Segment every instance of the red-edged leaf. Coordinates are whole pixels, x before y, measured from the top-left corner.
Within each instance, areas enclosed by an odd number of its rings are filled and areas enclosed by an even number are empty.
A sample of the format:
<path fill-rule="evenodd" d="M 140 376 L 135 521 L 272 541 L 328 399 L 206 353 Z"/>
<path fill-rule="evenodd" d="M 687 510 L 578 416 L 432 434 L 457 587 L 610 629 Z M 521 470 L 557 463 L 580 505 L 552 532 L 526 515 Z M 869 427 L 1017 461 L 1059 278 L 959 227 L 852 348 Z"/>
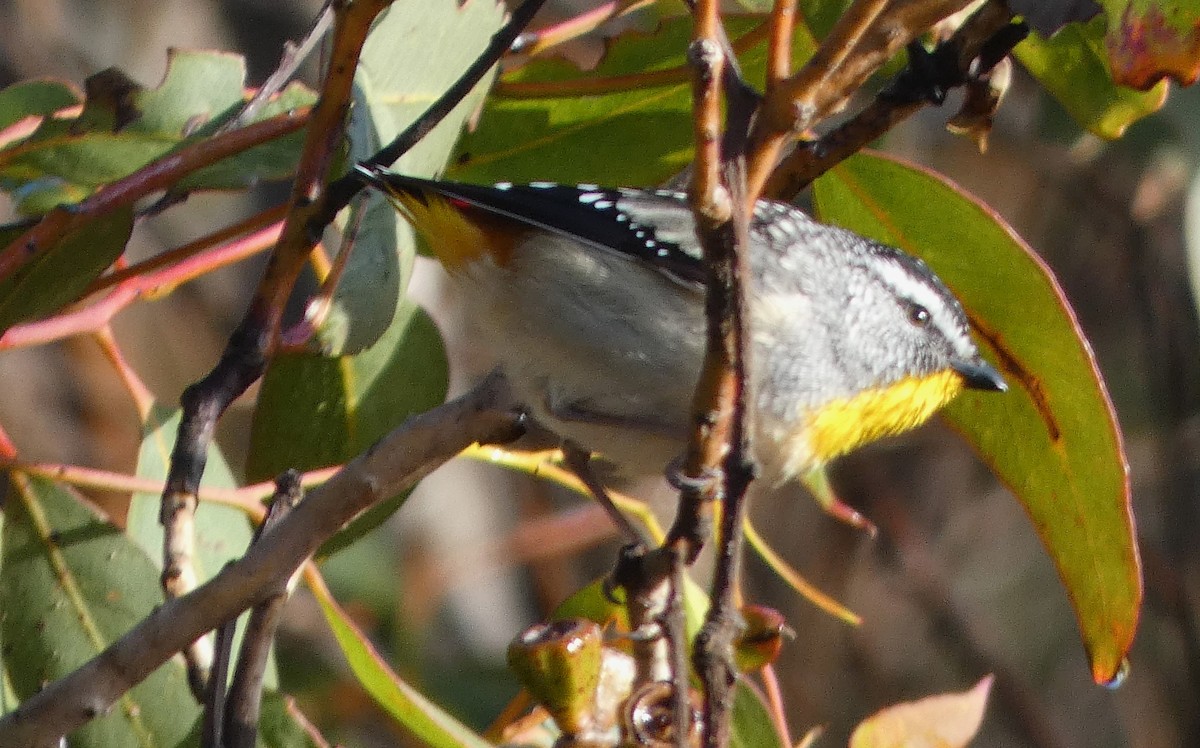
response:
<path fill-rule="evenodd" d="M 1071 23 L 1047 39 L 1033 33 L 1014 50 L 1015 56 L 1078 123 L 1100 137 L 1111 139 L 1121 137 L 1129 125 L 1160 109 L 1166 101 L 1168 87 L 1165 83 L 1142 92 L 1114 82 L 1108 66 L 1105 39 L 1107 29 L 1104 18 L 1098 17 L 1085 24 Z"/>
<path fill-rule="evenodd" d="M 967 745 L 975 736 L 982 722 L 993 676 L 987 676 L 971 689 L 964 692 L 931 696 L 917 701 L 898 704 L 881 710 L 860 724 L 850 738 L 850 748 L 905 748 L 913 746 L 937 746 L 941 748 L 956 748 Z"/>
<path fill-rule="evenodd" d="M 1183 85 L 1192 85 L 1200 75 L 1200 5 L 1194 0 L 1098 0 L 1107 12 L 1109 27 L 1106 43 L 1114 79 L 1119 83 L 1144 90 L 1149 89 L 1168 76 Z"/>
<path fill-rule="evenodd" d="M 1022 503 L 1059 572 L 1075 610 L 1096 681 L 1106 683 L 1117 676 L 1136 630 L 1143 586 L 1131 512 L 1126 458 L 1110 401 L 1090 349 L 1067 302 L 1046 266 L 995 213 L 943 178 L 883 156 L 859 154 L 817 181 L 815 196 L 822 218 L 920 255 L 959 296 L 975 324 L 983 350 L 1003 371 L 1011 387 L 1007 394 L 968 392 L 951 404 L 945 414 Z"/>

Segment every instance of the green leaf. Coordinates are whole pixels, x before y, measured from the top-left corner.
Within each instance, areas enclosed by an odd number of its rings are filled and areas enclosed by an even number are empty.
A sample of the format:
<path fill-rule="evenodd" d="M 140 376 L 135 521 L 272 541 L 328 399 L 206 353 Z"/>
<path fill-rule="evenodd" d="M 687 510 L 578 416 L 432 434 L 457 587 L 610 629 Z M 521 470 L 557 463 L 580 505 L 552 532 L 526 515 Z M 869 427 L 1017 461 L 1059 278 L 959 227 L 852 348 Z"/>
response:
<path fill-rule="evenodd" d="M 221 571 L 227 564 L 241 557 L 250 543 L 253 533 L 250 521 L 242 511 L 234 507 L 201 501 L 194 520 L 196 553 L 194 566 L 199 583 L 204 583 Z M 180 409 L 154 405 L 144 425 L 136 472 L 138 477 L 160 482 L 165 480 L 181 417 Z M 160 521 L 161 496 L 157 493 L 138 492 L 133 494 L 127 517 L 126 533 L 140 545 L 155 565 L 161 570 L 163 533 Z M 237 483 L 219 448 L 214 444 L 209 446 L 206 466 L 201 485 L 205 487 L 235 488 Z M 265 682 L 268 687 L 275 687 L 277 680 L 273 655 L 266 670 Z M 240 646 L 241 631 L 248 613 L 239 618 L 239 628 L 234 644 L 235 654 Z"/>
<path fill-rule="evenodd" d="M 44 249 L 0 283 L 0 333 L 17 323 L 42 317 L 58 311 L 64 306 L 77 300 L 90 283 L 120 256 L 131 235 L 133 223 L 132 208 L 117 209 L 68 233 L 57 243 Z"/>
<path fill-rule="evenodd" d="M 403 303 L 389 330 L 375 345 L 356 355 L 328 358 L 311 353 L 278 355 L 271 360 L 264 378 L 253 418 L 247 473 L 251 481 L 265 479 L 289 468 L 308 470 L 346 462 L 410 416 L 444 402 L 448 380 L 448 366 L 439 332 L 425 313 L 410 302 Z M 324 556 L 380 524 L 407 497 L 407 493 L 377 505 L 332 539 L 322 552 Z"/>
<path fill-rule="evenodd" d="M 451 170 L 452 178 L 475 182 L 547 180 L 631 185 L 660 183 L 692 160 L 691 69 L 684 60 L 691 36 L 691 20 L 685 17 L 665 20 L 653 34 L 627 33 L 612 41 L 603 60 L 594 71 L 583 73 L 568 63 L 556 59 L 533 62 L 503 77 L 504 85 L 487 102 L 479 128 L 462 139 L 458 161 Z M 747 80 L 761 81 L 765 68 L 766 45 L 764 36 L 740 57 Z M 725 22 L 734 43 L 763 22 L 762 18 L 730 17 Z M 593 94 L 560 88 L 577 82 L 592 86 L 604 83 L 622 83 L 615 92 Z M 795 34 L 794 58 L 805 61 L 815 49 L 810 36 L 802 32 Z M 644 78 L 622 81 L 617 76 L 633 75 L 653 72 L 666 78 L 665 82 L 646 82 Z M 535 95 L 530 86 L 545 89 Z"/>
<path fill-rule="evenodd" d="M 605 579 L 601 578 L 590 583 L 567 598 L 554 611 L 552 617 L 556 620 L 583 618 L 602 625 L 614 624 L 622 630 L 629 631 L 627 608 L 623 603 L 614 603 L 604 591 Z M 709 605 L 707 592 L 689 576 L 685 576 L 684 597 L 685 628 L 689 641 L 695 636 L 703 624 Z"/>
<path fill-rule="evenodd" d="M 466 70 L 504 22 L 504 5 L 493 0 L 465 3 L 443 0 L 421 4 L 401 3 L 382 14 L 368 38 L 355 77 L 355 108 L 349 131 L 350 155 L 355 162 L 369 157 L 407 128 Z M 375 342 L 387 328 L 409 283 L 415 251 L 413 231 L 382 196 L 373 193 L 346 223 L 347 231 L 353 234 L 353 252 L 334 292 L 329 311 L 318 327 L 317 336 L 326 354 L 355 354 Z M 490 73 L 425 137 L 393 166 L 404 174 L 431 177 L 442 171 L 465 123 L 479 107 L 493 80 Z"/>
<path fill-rule="evenodd" d="M 187 176 L 176 185 L 177 190 L 231 190 L 252 186 L 258 182 L 288 179 L 294 174 L 306 132 L 302 129 L 255 146 L 236 155 L 201 169 Z M 263 121 L 287 112 L 310 106 L 316 101 L 314 92 L 302 84 L 292 83 L 260 108 L 251 122 Z M 189 143 L 207 134 L 213 127 L 203 129 L 185 142 Z"/>
<path fill-rule="evenodd" d="M 108 70 L 89 79 L 87 101 L 78 117 L 45 120 L 31 136 L 0 150 L 0 187 L 14 193 L 23 214 L 40 214 L 59 204 L 78 202 L 100 186 L 117 180 L 176 149 L 209 136 L 239 110 L 244 100 L 245 62 L 240 56 L 209 51 L 171 50 L 165 80 L 155 89 L 143 90 L 118 71 Z M 262 179 L 283 177 L 294 171 L 302 135 L 294 133 L 276 142 L 255 148 L 200 171 L 184 183 L 190 189 L 226 189 L 246 186 Z M 314 101 L 314 95 L 295 85 L 257 115 L 259 119 Z"/>
<path fill-rule="evenodd" d="M 1170 77 L 1181 85 L 1192 85 L 1200 74 L 1200 4 L 1193 0 L 1097 0 L 1105 8 L 1108 21 L 1106 46 L 1115 81 L 1140 89 L 1159 88 L 1163 78 Z"/>
<path fill-rule="evenodd" d="M 788 748 L 775 726 L 775 722 L 763 697 L 743 679 L 735 686 L 730 745 L 734 748 Z"/>
<path fill-rule="evenodd" d="M 52 80 L 29 80 L 16 83 L 0 91 L 0 131 L 28 116 L 45 116 L 79 103 L 81 94 L 72 86 L 64 82 Z"/>
<path fill-rule="evenodd" d="M 859 154 L 816 182 L 815 199 L 822 218 L 901 248 L 924 259 L 964 303 L 985 352 L 1002 369 L 1012 389 L 1006 394 L 966 392 L 947 408 L 946 416 L 1022 503 L 1057 568 L 1075 610 L 1095 679 L 1104 683 L 1116 676 L 1133 638 L 1138 621 L 1142 584 L 1131 511 L 1126 459 L 1112 406 L 1090 349 L 1065 298 L 1046 266 L 995 213 L 940 177 L 882 156 Z"/>
<path fill-rule="evenodd" d="M 116 528 L 93 515 L 70 490 L 51 481 L 12 472 L 3 531 L 3 555 L 0 559 L 0 605 L 4 642 L 4 664 L 20 697 L 28 698 L 48 682 L 60 678 L 91 659 L 162 603 L 157 571 L 143 552 Z M 176 746 L 200 711 L 189 692 L 182 664 L 172 659 L 121 698 L 111 710 L 70 735 L 73 748 L 125 746 Z"/>
<path fill-rule="evenodd" d="M 1106 62 L 1107 54 L 1104 48 L 1105 21 L 1103 17 L 1098 17 L 1085 24 L 1076 23 L 1068 24 L 1047 40 L 1033 33 L 1014 50 L 1015 56 L 1064 107 L 1071 116 L 1084 127 L 1100 137 L 1111 139 L 1119 138 L 1129 125 L 1161 108 L 1166 99 L 1167 87 L 1165 83 L 1144 92 L 1118 85 L 1113 79 Z"/>
<path fill-rule="evenodd" d="M 367 638 L 327 594 L 316 594 L 317 600 L 353 673 L 367 691 L 384 710 L 410 731 L 424 744 L 437 748 L 484 748 L 490 744 L 425 697 L 393 672 Z"/>

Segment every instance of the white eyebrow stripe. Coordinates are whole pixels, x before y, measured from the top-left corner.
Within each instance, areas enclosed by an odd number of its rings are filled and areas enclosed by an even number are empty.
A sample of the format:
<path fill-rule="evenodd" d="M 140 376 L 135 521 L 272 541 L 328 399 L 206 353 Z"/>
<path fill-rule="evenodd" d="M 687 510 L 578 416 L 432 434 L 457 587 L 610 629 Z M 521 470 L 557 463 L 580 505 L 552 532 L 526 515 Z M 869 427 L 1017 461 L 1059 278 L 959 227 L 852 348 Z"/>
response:
<path fill-rule="evenodd" d="M 933 289 L 923 282 L 915 278 L 899 263 L 885 260 L 871 264 L 886 285 L 890 287 L 897 293 L 925 307 L 932 313 L 940 313 L 945 314 L 946 310 L 943 298 Z"/>
<path fill-rule="evenodd" d="M 974 345 L 967 332 L 957 321 L 957 311 L 951 308 L 942 294 L 922 279 L 915 276 L 898 262 L 876 262 L 872 266 L 885 284 L 889 286 L 899 295 L 921 305 L 928 310 L 938 328 L 951 342 L 954 347 L 959 350 L 972 349 Z"/>

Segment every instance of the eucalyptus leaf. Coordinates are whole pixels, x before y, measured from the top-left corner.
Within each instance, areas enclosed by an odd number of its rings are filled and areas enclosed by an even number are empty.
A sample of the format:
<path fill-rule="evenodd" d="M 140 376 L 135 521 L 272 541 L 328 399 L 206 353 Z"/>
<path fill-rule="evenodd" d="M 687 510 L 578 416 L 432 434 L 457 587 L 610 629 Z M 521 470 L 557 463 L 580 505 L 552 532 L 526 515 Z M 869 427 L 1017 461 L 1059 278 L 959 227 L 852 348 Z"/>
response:
<path fill-rule="evenodd" d="M 0 573 L 0 628 L 5 642 L 21 644 L 4 648 L 3 664 L 19 697 L 28 699 L 48 682 L 60 678 L 90 660 L 162 603 L 157 570 L 142 551 L 118 529 L 95 516 L 70 489 L 55 482 L 13 471 L 6 505 Z M 114 707 L 70 735 L 72 748 L 111 748 L 115 746 L 176 746 L 200 712 L 188 688 L 182 663 L 173 658 L 120 698 Z"/>

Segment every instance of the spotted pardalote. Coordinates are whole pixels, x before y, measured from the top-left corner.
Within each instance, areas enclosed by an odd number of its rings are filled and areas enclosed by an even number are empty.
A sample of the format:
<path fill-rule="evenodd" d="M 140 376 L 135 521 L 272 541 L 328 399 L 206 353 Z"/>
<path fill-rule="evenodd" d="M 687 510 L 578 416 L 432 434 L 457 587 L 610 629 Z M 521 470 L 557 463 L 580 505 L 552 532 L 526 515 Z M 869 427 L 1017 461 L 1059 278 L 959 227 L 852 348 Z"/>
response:
<path fill-rule="evenodd" d="M 533 417 L 550 430 L 634 472 L 659 472 L 683 451 L 689 431 L 691 399 L 705 350 L 704 279 L 692 214 L 684 194 L 669 191 L 537 183 L 482 186 L 425 180 L 360 166 L 359 176 L 388 195 L 405 213 L 461 289 L 466 312 Z M 1004 379 L 979 354 L 960 303 L 922 261 L 845 230 L 818 223 L 791 205 L 760 199 L 750 220 L 749 276 L 746 280 L 749 402 L 754 411 L 751 445 L 762 479 L 783 483 L 867 442 L 918 426 L 965 388 L 1004 390 Z"/>

